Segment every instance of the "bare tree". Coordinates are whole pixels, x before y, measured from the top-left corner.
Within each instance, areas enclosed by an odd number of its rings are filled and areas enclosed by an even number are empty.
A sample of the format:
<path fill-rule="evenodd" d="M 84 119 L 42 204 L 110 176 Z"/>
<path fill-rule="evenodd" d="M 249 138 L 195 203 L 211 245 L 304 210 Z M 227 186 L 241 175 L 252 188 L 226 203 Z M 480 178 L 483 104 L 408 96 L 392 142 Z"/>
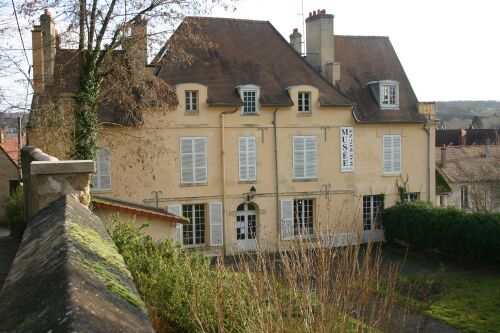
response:
<path fill-rule="evenodd" d="M 78 64 L 78 85 L 74 99 L 74 123 L 71 156 L 76 159 L 94 159 L 100 125 L 97 114 L 99 105 L 107 103 L 119 104 L 125 110 L 130 110 L 130 117 L 137 116 L 146 108 L 164 103 L 168 107 L 176 106 L 177 102 L 174 90 L 154 75 L 165 64 L 160 61 L 155 62 L 156 69 L 147 68 L 143 59 L 138 58 L 138 51 L 148 43 L 149 48 L 157 49 L 161 47 L 169 53 L 169 64 L 186 65 L 191 61 L 189 54 L 178 48 L 171 48 L 165 43 L 181 19 L 188 15 L 200 15 L 208 13 L 217 6 L 227 9 L 234 8 L 235 0 L 152 0 L 148 1 L 132 0 L 81 0 L 77 1 L 63 0 L 25 0 L 18 4 L 16 10 L 22 17 L 24 22 L 30 22 L 44 10 L 50 8 L 55 12 L 54 17 L 61 28 L 60 41 L 65 47 L 71 47 L 77 50 Z M 200 39 L 197 34 L 186 33 L 175 38 L 184 38 L 183 42 L 177 45 L 196 45 L 202 48 L 209 48 L 214 46 Z M 132 34 L 134 28 L 147 24 L 149 31 L 145 30 L 138 34 Z M 52 110 L 57 109 L 55 101 L 45 103 L 44 107 Z M 6 0 L 2 0 L 2 5 L 7 5 Z M 193 32 L 197 27 L 191 26 Z"/>

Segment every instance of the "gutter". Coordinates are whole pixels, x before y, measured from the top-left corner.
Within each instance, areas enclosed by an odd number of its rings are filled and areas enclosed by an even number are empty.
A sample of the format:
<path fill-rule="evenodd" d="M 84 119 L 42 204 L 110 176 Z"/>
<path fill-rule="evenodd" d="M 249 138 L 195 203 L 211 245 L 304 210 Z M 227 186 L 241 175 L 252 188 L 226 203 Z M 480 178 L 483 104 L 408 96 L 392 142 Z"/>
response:
<path fill-rule="evenodd" d="M 232 114 L 236 112 L 239 108 L 235 108 L 234 110 L 220 112 L 221 122 L 221 162 L 222 168 L 221 166 L 222 172 L 222 212 L 223 242 L 223 252 L 224 258 L 227 254 L 226 241 L 226 225 L 225 221 L 226 213 L 226 176 L 225 153 L 225 137 L 224 116 L 228 114 Z"/>
<path fill-rule="evenodd" d="M 281 211 L 280 213 L 279 196 L 279 176 L 278 172 L 279 168 L 278 161 L 278 155 L 277 132 L 277 113 L 278 107 L 276 107 L 273 114 L 273 120 L 274 142 L 274 146 L 275 168 L 275 182 L 276 200 L 276 204 L 277 222 L 278 226 L 277 227 L 278 232 L 277 233 L 277 244 L 279 244 L 281 237 L 281 228 L 280 217 Z"/>
<path fill-rule="evenodd" d="M 432 158 L 431 154 L 434 154 L 434 148 L 431 141 L 431 129 L 428 125 L 428 121 L 426 119 L 423 129 L 426 131 L 428 139 L 428 155 L 427 159 L 428 169 L 428 202 L 432 204 L 433 204 L 433 200 L 431 197 L 432 182 L 431 181 L 431 162 Z"/>

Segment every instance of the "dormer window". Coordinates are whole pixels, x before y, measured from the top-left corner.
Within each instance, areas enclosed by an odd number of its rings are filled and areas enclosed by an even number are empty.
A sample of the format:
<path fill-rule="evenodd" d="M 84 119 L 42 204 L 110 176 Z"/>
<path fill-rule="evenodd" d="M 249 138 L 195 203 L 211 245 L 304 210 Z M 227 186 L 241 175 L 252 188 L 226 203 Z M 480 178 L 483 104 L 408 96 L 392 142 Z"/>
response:
<path fill-rule="evenodd" d="M 383 81 L 375 81 L 367 83 L 371 87 L 372 91 L 382 110 L 387 109 L 391 109 L 395 110 L 399 109 L 399 82 L 391 80 L 385 80 Z"/>
<path fill-rule="evenodd" d="M 310 103 L 310 92 L 299 92 L 298 95 L 298 112 L 301 113 L 309 113 L 311 112 Z"/>
<path fill-rule="evenodd" d="M 197 104 L 198 96 L 198 92 L 196 91 L 185 91 L 185 103 L 186 101 L 185 107 L 186 105 L 185 111 L 188 112 L 198 112 L 198 102 Z"/>
<path fill-rule="evenodd" d="M 242 114 L 246 115 L 253 114 L 258 114 L 259 110 L 258 105 L 259 107 L 258 100 L 259 102 L 260 88 L 255 85 L 245 85 L 243 86 L 239 86 L 238 89 L 240 93 L 240 96 L 243 102 Z"/>

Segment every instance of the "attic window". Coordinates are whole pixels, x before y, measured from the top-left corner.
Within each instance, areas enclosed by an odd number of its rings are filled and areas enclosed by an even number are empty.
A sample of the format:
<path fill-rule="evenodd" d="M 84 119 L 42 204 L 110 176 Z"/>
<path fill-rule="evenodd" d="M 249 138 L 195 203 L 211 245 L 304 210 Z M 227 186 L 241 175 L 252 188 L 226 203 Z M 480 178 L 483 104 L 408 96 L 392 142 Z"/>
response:
<path fill-rule="evenodd" d="M 243 102 L 242 114 L 245 115 L 258 114 L 259 110 L 259 104 L 258 104 L 260 93 L 260 87 L 253 85 L 246 85 L 240 86 L 238 88 L 241 98 Z"/>
<path fill-rule="evenodd" d="M 372 91 L 382 110 L 399 110 L 399 82 L 391 80 L 385 80 L 383 81 L 377 81 L 367 83 L 371 87 Z"/>

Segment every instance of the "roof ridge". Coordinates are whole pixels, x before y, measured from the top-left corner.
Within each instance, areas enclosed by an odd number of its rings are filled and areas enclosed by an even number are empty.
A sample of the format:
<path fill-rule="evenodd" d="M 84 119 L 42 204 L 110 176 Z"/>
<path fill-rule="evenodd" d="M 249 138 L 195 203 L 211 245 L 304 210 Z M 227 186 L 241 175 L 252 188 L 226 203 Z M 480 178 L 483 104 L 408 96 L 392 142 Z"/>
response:
<path fill-rule="evenodd" d="M 335 35 L 334 33 L 334 37 L 345 37 L 349 38 L 370 39 L 389 39 L 389 36 L 375 36 L 357 35 Z"/>
<path fill-rule="evenodd" d="M 232 18 L 218 17 L 198 16 L 186 16 L 185 19 L 196 19 L 194 20 L 201 19 L 216 20 L 233 21 L 246 22 L 257 23 L 261 23 L 265 24 L 266 23 L 271 23 L 267 20 L 258 20 L 246 19 Z"/>

